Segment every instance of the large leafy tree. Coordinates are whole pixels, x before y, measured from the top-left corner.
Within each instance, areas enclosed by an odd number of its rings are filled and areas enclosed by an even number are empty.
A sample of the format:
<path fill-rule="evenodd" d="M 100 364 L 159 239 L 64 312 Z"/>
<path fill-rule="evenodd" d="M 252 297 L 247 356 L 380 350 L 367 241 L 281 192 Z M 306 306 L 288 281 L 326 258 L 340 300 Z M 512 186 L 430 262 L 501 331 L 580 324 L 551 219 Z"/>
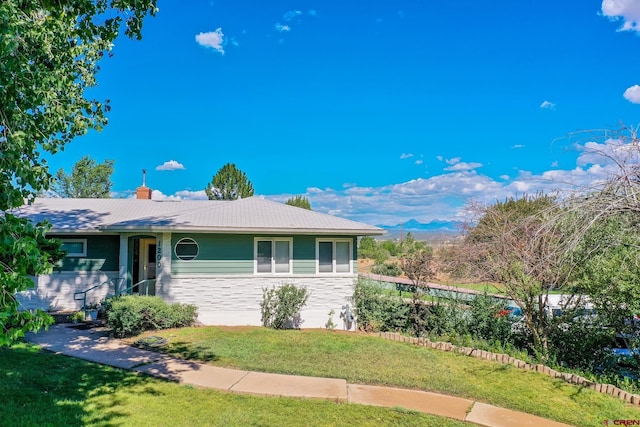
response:
<path fill-rule="evenodd" d="M 72 168 L 71 174 L 67 174 L 63 169 L 59 169 L 56 175 L 57 181 L 55 192 L 61 197 L 72 198 L 109 198 L 112 185 L 111 176 L 114 170 L 113 166 L 114 160 L 106 160 L 102 163 L 98 164 L 88 156 L 83 156 Z"/>
<path fill-rule="evenodd" d="M 254 190 L 252 184 L 247 177 L 245 173 L 237 168 L 235 164 L 227 163 L 213 176 L 212 182 L 208 184 L 205 190 L 209 200 L 233 200 L 250 197 L 254 195 Z"/>
<path fill-rule="evenodd" d="M 115 40 L 122 29 L 128 37 L 140 38 L 143 18 L 156 13 L 156 0 L 2 0 L 0 4 L 0 299 L 0 343 L 7 343 L 31 330 L 36 330 L 52 321 L 44 312 L 32 313 L 20 310 L 15 294 L 31 285 L 30 275 L 45 274 L 62 255 L 57 242 L 46 238 L 47 224 L 32 224 L 11 214 L 11 210 L 33 200 L 36 195 L 49 189 L 53 178 L 42 153 L 55 154 L 74 138 L 94 129 L 100 130 L 106 123 L 105 113 L 109 110 L 109 102 L 92 99 L 85 91 L 95 85 L 100 60 L 111 52 Z"/>

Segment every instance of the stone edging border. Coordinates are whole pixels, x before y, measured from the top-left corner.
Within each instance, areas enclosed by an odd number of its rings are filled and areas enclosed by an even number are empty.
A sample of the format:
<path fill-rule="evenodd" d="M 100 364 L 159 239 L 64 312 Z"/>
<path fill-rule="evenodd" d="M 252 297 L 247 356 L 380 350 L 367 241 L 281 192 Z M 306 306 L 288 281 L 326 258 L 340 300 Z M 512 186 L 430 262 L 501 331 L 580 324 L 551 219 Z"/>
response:
<path fill-rule="evenodd" d="M 455 352 L 464 355 L 497 362 L 505 364 L 510 364 L 520 369 L 542 373 L 553 378 L 559 378 L 569 383 L 584 386 L 603 394 L 607 394 L 629 403 L 636 405 L 640 405 L 640 395 L 629 393 L 610 384 L 597 383 L 575 374 L 559 372 L 542 364 L 530 364 L 505 354 L 499 354 L 469 347 L 459 347 L 448 342 L 435 342 L 425 338 L 418 338 L 405 336 L 398 333 L 386 332 L 381 332 L 376 335 L 388 340 L 409 343 L 416 345 L 444 351 Z"/>

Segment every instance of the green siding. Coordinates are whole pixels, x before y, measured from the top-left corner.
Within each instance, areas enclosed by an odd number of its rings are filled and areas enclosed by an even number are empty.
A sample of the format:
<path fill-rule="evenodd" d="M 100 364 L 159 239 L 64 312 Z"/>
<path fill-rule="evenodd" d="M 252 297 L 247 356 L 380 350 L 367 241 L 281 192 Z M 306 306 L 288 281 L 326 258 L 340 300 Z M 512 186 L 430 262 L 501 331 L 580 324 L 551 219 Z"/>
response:
<path fill-rule="evenodd" d="M 254 235 L 200 234 L 174 233 L 171 240 L 172 261 L 171 266 L 171 273 L 177 275 L 204 274 L 254 274 Z M 293 238 L 293 251 L 292 274 L 314 275 L 316 271 L 316 235 L 295 236 L 269 235 L 262 234 L 256 237 L 270 238 L 274 237 Z M 174 249 L 177 242 L 183 238 L 191 238 L 198 243 L 199 250 L 197 258 L 191 261 L 182 261 L 176 257 Z M 357 239 L 353 237 L 353 255 L 355 261 L 357 243 Z M 322 236 L 329 239 L 344 238 L 343 236 Z"/>
<path fill-rule="evenodd" d="M 55 268 L 56 271 L 81 271 L 85 272 L 98 271 L 117 271 L 119 267 L 119 236 L 84 236 L 80 235 L 66 236 L 57 236 L 53 235 L 49 237 L 76 239 L 86 239 L 87 243 L 87 255 L 84 257 L 66 257 L 62 260 L 58 262 Z"/>

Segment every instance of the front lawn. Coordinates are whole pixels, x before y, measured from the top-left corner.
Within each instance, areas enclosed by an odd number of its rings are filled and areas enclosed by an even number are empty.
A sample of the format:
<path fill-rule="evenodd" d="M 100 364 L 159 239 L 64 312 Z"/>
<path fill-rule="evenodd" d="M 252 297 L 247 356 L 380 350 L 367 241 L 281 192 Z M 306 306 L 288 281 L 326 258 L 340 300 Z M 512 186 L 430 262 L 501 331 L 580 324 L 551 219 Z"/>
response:
<path fill-rule="evenodd" d="M 442 426 L 461 427 L 470 424 L 404 410 L 373 407 L 351 404 L 338 404 L 326 401 L 282 398 L 253 397 L 185 386 L 44 351 L 35 346 L 19 344 L 9 348 L 0 348 L 0 424 L 4 426 L 208 426 L 367 426 L 378 427 L 382 425 L 415 426 Z"/>
<path fill-rule="evenodd" d="M 169 343 L 165 351 L 176 356 L 221 366 L 258 371 L 337 378 L 343 378 L 352 383 L 394 386 L 432 391 L 468 398 L 580 426 L 601 426 L 606 419 L 640 419 L 640 409 L 608 396 L 533 372 L 519 370 L 515 367 L 402 343 L 388 341 L 377 337 L 339 331 L 311 330 L 297 330 L 279 331 L 254 327 L 200 327 L 151 333 L 168 338 Z"/>

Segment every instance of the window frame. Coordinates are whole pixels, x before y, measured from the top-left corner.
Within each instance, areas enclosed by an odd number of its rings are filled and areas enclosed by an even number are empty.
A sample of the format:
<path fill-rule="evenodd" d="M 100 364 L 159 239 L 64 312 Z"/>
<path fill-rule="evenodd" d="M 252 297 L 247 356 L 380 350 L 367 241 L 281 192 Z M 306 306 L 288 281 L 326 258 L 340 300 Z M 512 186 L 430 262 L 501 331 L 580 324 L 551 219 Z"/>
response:
<path fill-rule="evenodd" d="M 87 239 L 72 239 L 62 238 L 64 239 L 59 239 L 61 240 L 63 245 L 66 243 L 81 243 L 83 248 L 84 249 L 80 252 L 73 252 L 67 251 L 65 257 L 86 257 L 87 255 Z"/>
<path fill-rule="evenodd" d="M 348 238 L 316 238 L 316 252 L 315 256 L 316 266 L 316 274 L 323 275 L 352 275 L 354 271 L 353 240 Z M 332 243 L 332 272 L 320 272 L 320 244 L 325 242 L 329 242 Z M 337 253 L 336 248 L 336 243 L 348 243 L 349 263 L 348 261 L 349 271 L 347 272 L 337 272 L 337 264 L 336 257 Z"/>
<path fill-rule="evenodd" d="M 293 237 L 254 237 L 254 275 L 287 275 L 292 274 L 293 268 Z M 271 271 L 267 272 L 258 272 L 258 242 L 263 242 L 267 241 L 271 242 Z M 282 242 L 280 241 L 288 242 L 288 270 L 285 272 L 276 272 L 276 242 Z"/>
<path fill-rule="evenodd" d="M 197 241 L 193 238 L 191 237 L 183 237 L 178 240 L 175 244 L 173 248 L 173 252 L 176 257 L 177 260 L 185 262 L 190 262 L 196 260 L 199 255 L 199 245 Z M 196 246 L 196 252 L 192 259 L 183 259 L 179 254 L 178 256 L 177 249 L 178 245 L 185 241 L 185 240 L 189 240 L 195 244 Z"/>

